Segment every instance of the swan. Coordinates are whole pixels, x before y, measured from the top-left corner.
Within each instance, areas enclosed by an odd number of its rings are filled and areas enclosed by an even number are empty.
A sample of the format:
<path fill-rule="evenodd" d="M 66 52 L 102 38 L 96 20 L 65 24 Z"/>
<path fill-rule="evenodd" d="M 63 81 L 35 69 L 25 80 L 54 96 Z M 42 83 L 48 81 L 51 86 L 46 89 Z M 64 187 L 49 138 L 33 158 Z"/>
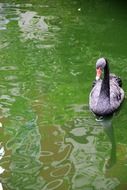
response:
<path fill-rule="evenodd" d="M 109 64 L 106 58 L 99 58 L 96 63 L 96 79 L 93 85 L 93 87 L 90 93 L 89 98 L 89 105 L 90 109 L 95 115 L 100 116 L 104 116 L 113 114 L 119 107 L 124 99 L 124 91 L 122 88 L 122 82 L 120 78 L 113 74 L 110 74 L 109 71 Z M 104 71 L 103 77 L 101 80 L 102 71 Z"/>

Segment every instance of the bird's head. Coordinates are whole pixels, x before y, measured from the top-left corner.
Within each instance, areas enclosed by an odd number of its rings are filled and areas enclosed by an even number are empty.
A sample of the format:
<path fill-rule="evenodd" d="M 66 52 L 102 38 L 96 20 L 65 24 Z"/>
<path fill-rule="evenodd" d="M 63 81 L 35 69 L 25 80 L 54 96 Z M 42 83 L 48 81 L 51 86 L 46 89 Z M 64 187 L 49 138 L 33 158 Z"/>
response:
<path fill-rule="evenodd" d="M 104 58 L 99 58 L 96 63 L 96 80 L 99 80 L 102 74 L 102 72 L 105 67 L 107 63 L 106 59 Z"/>

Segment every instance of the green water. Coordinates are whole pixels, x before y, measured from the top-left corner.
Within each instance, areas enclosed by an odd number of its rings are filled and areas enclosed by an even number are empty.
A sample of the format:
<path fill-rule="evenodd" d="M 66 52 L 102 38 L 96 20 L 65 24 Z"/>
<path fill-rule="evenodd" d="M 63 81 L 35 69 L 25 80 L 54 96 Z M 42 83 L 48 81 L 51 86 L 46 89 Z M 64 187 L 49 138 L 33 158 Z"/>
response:
<path fill-rule="evenodd" d="M 122 77 L 123 83 L 123 87 L 126 94 L 127 84 L 127 71 L 126 67 L 127 63 L 126 53 L 127 29 L 126 25 L 127 17 L 126 11 L 127 7 L 125 2 L 106 1 L 102 0 L 96 1 L 57 0 L 51 1 L 41 0 L 17 1 L 5 1 L 0 3 L 0 121 L 3 125 L 0 129 L 0 184 L 4 190 L 127 190 L 127 120 L 126 116 L 127 108 L 126 98 L 119 112 L 111 118 L 101 122 L 96 121 L 94 115 L 89 111 L 88 104 L 88 98 L 95 75 L 95 62 L 99 57 L 104 56 L 109 59 L 111 71 Z"/>

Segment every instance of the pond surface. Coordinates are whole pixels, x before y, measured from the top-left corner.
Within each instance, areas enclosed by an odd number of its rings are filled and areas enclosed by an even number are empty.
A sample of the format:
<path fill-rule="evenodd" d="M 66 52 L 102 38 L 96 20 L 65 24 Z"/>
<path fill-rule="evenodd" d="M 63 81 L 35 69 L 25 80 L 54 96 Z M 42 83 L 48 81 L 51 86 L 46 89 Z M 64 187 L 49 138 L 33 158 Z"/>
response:
<path fill-rule="evenodd" d="M 125 2 L 106 1 L 102 0 L 97 1 L 59 0 L 52 1 L 40 0 L 36 1 L 32 0 L 26 1 L 5 1 L 0 3 L 0 121 L 2 124 L 0 126 L 0 189 L 9 190 L 127 190 L 127 184 L 127 107 L 126 98 L 118 113 L 112 117 L 99 122 L 89 110 L 88 103 L 88 99 L 92 84 L 95 77 L 95 64 L 97 59 L 103 56 L 109 59 L 111 71 L 122 77 L 125 94 L 127 87 L 127 39 L 126 14 L 127 6 Z"/>

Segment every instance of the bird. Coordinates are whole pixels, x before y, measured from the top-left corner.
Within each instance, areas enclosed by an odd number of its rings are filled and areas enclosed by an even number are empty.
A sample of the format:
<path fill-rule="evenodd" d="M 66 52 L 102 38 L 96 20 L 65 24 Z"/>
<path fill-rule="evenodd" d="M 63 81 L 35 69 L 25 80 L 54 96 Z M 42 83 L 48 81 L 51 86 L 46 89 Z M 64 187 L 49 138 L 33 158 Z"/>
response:
<path fill-rule="evenodd" d="M 89 107 L 92 112 L 97 116 L 103 116 L 112 115 L 120 106 L 124 99 L 124 91 L 122 88 L 122 79 L 114 74 L 110 74 L 109 67 L 109 63 L 107 59 L 102 57 L 96 61 L 96 79 L 93 84 L 92 89 L 89 95 Z"/>

